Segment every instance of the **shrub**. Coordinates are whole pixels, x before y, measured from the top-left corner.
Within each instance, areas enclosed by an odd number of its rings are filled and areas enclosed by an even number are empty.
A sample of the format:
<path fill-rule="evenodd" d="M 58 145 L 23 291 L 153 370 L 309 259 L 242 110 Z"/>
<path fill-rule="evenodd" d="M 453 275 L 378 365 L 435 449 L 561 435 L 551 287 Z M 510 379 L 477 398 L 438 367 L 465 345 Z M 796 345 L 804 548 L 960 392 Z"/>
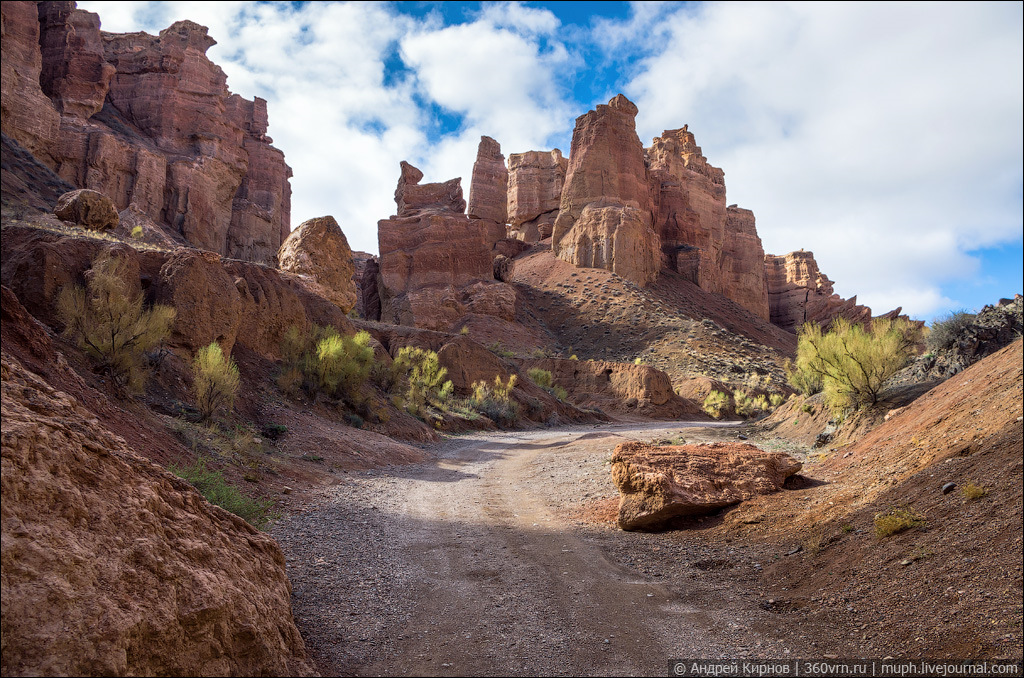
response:
<path fill-rule="evenodd" d="M 554 386 L 553 391 L 556 398 L 561 401 L 566 401 L 568 398 L 568 394 L 567 390 L 560 386 Z"/>
<path fill-rule="evenodd" d="M 989 489 L 983 486 L 970 482 L 962 488 L 961 493 L 964 498 L 970 501 L 979 499 L 988 495 L 989 493 Z"/>
<path fill-rule="evenodd" d="M 141 225 L 137 225 L 130 231 L 130 237 L 134 239 L 142 238 L 144 234 L 143 229 Z"/>
<path fill-rule="evenodd" d="M 976 318 L 976 315 L 961 309 L 935 319 L 930 326 L 926 339 L 926 346 L 930 352 L 951 348 L 966 329 L 970 327 Z"/>
<path fill-rule="evenodd" d="M 210 419 L 221 409 L 231 410 L 240 384 L 239 370 L 233 359 L 229 356 L 225 357 L 218 342 L 214 342 L 198 351 L 193 362 L 193 389 L 195 396 L 196 406 L 204 421 Z"/>
<path fill-rule="evenodd" d="M 462 326 L 459 333 L 463 336 L 468 336 L 470 332 L 468 326 Z"/>
<path fill-rule="evenodd" d="M 920 335 L 918 326 L 906 320 L 875 319 L 868 331 L 841 318 L 835 321 L 830 331 L 825 334 L 817 323 L 806 323 L 800 332 L 797 359 L 791 382 L 796 388 L 819 379 L 822 383 L 826 401 L 835 413 L 876 403 L 885 381 L 908 363 Z"/>
<path fill-rule="evenodd" d="M 730 404 L 730 398 L 728 394 L 720 391 L 713 391 L 704 399 L 702 407 L 705 412 L 716 419 L 721 417 L 728 409 Z"/>
<path fill-rule="evenodd" d="M 442 404 L 452 397 L 453 387 L 450 381 L 446 381 L 447 369 L 440 366 L 438 356 L 436 352 L 408 346 L 400 350 L 395 360 L 395 367 L 403 377 L 407 385 L 406 400 L 406 409 L 417 416 L 422 414 L 427 404 Z"/>
<path fill-rule="evenodd" d="M 888 511 L 877 514 L 874 518 L 875 534 L 878 539 L 882 539 L 892 535 L 912 528 L 925 526 L 926 522 L 925 516 L 909 506 L 892 508 Z"/>
<path fill-rule="evenodd" d="M 774 409 L 779 407 L 783 403 L 785 399 L 783 395 L 778 393 L 772 393 L 769 397 L 770 406 Z"/>
<path fill-rule="evenodd" d="M 320 394 L 343 399 L 354 405 L 362 404 L 360 392 L 375 363 L 370 334 L 362 330 L 355 335 L 343 336 L 333 327 L 314 326 L 307 332 L 294 325 L 287 330 L 281 341 L 283 368 L 276 383 L 284 390 L 295 394 L 301 387 L 314 399 Z"/>
<path fill-rule="evenodd" d="M 505 348 L 500 342 L 495 341 L 487 347 L 491 352 L 503 358 L 511 358 L 515 356 L 514 352 Z"/>
<path fill-rule="evenodd" d="M 189 482 L 210 502 L 242 518 L 260 530 L 270 521 L 270 509 L 273 502 L 255 500 L 245 495 L 232 485 L 228 484 L 222 472 L 208 469 L 206 458 L 200 457 L 192 464 L 184 466 L 172 465 L 168 467 L 171 472 Z"/>
<path fill-rule="evenodd" d="M 473 384 L 473 391 L 467 402 L 471 408 L 502 425 L 511 425 L 518 421 L 519 413 L 519 405 L 511 399 L 511 392 L 516 384 L 517 376 L 512 373 L 504 384 L 499 375 L 495 375 L 493 385 L 483 381 L 478 381 Z"/>
<path fill-rule="evenodd" d="M 552 389 L 553 377 L 550 371 L 539 368 L 532 368 L 528 370 L 528 377 L 538 386 L 545 389 Z"/>
<path fill-rule="evenodd" d="M 803 395 L 808 396 L 821 392 L 823 384 L 821 375 L 814 371 L 797 369 L 793 362 L 788 359 L 784 362 L 784 370 L 789 384 L 797 391 Z"/>
<path fill-rule="evenodd" d="M 57 301 L 58 314 L 65 327 L 65 335 L 76 341 L 78 345 L 118 387 L 138 392 L 143 389 L 148 374 L 145 357 L 148 352 L 158 347 L 168 336 L 176 315 L 174 308 L 157 304 L 147 310 L 144 306 L 142 292 L 135 292 L 127 280 L 126 261 L 120 257 L 103 254 L 95 260 L 88 275 L 87 286 L 69 285 L 62 290 Z"/>

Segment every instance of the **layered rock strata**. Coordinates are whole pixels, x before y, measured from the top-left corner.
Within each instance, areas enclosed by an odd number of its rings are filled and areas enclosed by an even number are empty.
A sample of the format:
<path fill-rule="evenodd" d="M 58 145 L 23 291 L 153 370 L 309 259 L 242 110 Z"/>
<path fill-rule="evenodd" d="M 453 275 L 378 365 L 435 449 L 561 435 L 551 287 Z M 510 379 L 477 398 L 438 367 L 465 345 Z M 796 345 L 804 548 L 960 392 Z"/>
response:
<path fill-rule="evenodd" d="M 569 163 L 558 148 L 549 152 L 533 151 L 510 155 L 508 165 L 508 191 L 507 212 L 512 236 L 520 240 L 531 243 L 551 237 L 554 222 L 557 216 L 561 201 L 561 195 Z"/>
<path fill-rule="evenodd" d="M 506 234 L 505 224 L 485 219 L 470 219 L 465 213 L 460 178 L 441 183 L 420 184 L 423 174 L 416 168 L 403 161 L 395 197 L 398 210 L 396 215 L 378 222 L 379 278 L 377 289 L 380 299 L 381 321 L 443 331 L 458 330 L 455 324 L 468 314 L 481 314 L 511 320 L 515 317 L 515 289 L 494 279 L 494 259 Z"/>
<path fill-rule="evenodd" d="M 857 304 L 856 296 L 845 300 L 833 292 L 833 282 L 819 268 L 812 252 L 802 250 L 779 256 L 769 254 L 764 257 L 771 323 L 796 334 L 805 322 L 814 322 L 827 327 L 835 318 L 842 317 L 854 323 L 865 324 L 871 320 L 871 308 Z"/>
<path fill-rule="evenodd" d="M 499 143 L 490 137 L 482 136 L 478 148 L 477 157 L 473 167 L 467 213 L 471 219 L 485 219 L 501 224 L 508 222 L 508 190 L 509 174 Z"/>
<path fill-rule="evenodd" d="M 290 229 L 290 169 L 268 136 L 266 102 L 258 98 L 250 102 L 228 91 L 224 72 L 205 56 L 213 41 L 205 27 L 182 20 L 155 36 L 144 33 L 116 34 L 100 32 L 98 15 L 75 8 L 73 2 L 3 2 L 3 130 L 71 185 L 96 190 L 110 197 L 120 211 L 134 204 L 138 210 L 194 245 L 233 258 L 270 263 Z"/>
<path fill-rule="evenodd" d="M 660 262 L 660 243 L 657 235 L 651 228 L 651 204 L 643 148 L 635 130 L 636 106 L 621 94 L 577 119 L 573 134 L 569 164 L 562 192 L 559 212 L 552 230 L 552 253 L 577 266 L 607 268 L 642 287 L 656 279 L 660 266 L 651 262 Z"/>

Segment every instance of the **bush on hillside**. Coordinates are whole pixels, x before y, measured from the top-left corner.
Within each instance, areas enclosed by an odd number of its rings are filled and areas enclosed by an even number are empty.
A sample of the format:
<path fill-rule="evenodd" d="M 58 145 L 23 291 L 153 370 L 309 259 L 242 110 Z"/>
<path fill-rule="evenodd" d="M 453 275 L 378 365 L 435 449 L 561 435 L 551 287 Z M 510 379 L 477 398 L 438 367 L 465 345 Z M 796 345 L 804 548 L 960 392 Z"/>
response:
<path fill-rule="evenodd" d="M 920 328 L 915 324 L 905 320 L 876 319 L 869 330 L 839 318 L 826 333 L 815 323 L 806 323 L 799 334 L 797 358 L 793 372 L 797 378 L 790 383 L 808 383 L 820 378 L 827 403 L 835 413 L 876 404 L 885 381 L 909 362 L 920 337 Z"/>
<path fill-rule="evenodd" d="M 360 405 L 363 401 L 360 391 L 369 376 L 374 364 L 374 354 L 369 333 L 363 331 L 344 337 L 332 326 L 322 327 L 314 324 L 307 332 L 296 326 L 290 327 L 283 337 L 281 342 L 283 368 L 277 382 L 284 390 L 294 393 L 301 389 L 314 399 L 321 394 L 334 398 L 342 399 L 353 405 Z"/>
<path fill-rule="evenodd" d="M 453 387 L 450 380 L 446 380 L 447 369 L 441 366 L 436 352 L 415 347 L 407 346 L 400 350 L 394 362 L 395 368 L 404 379 L 407 386 L 405 406 L 409 412 L 418 416 L 422 415 L 428 403 L 441 406 L 452 397 Z"/>
<path fill-rule="evenodd" d="M 958 339 L 974 322 L 976 315 L 963 310 L 957 310 L 946 315 L 935 319 L 930 326 L 926 339 L 926 347 L 931 352 L 948 349 L 952 347 Z"/>
<path fill-rule="evenodd" d="M 62 290 L 57 301 L 58 314 L 65 327 L 65 335 L 75 341 L 78 345 L 118 387 L 139 393 L 142 389 L 148 376 L 145 355 L 166 341 L 177 313 L 171 306 L 159 305 L 146 309 L 141 291 L 136 292 L 127 280 L 126 261 L 120 257 L 102 254 L 95 260 L 89 273 L 86 288 L 71 284 Z"/>
<path fill-rule="evenodd" d="M 703 402 L 702 408 L 709 415 L 717 419 L 724 415 L 729 408 L 731 403 L 731 397 L 726 393 L 715 390 L 710 393 Z"/>
<path fill-rule="evenodd" d="M 496 375 L 492 385 L 484 381 L 478 381 L 473 384 L 473 392 L 467 400 L 468 407 L 486 416 L 500 425 L 513 425 L 519 420 L 519 404 L 511 399 L 511 393 L 516 383 L 518 377 L 514 374 L 510 374 L 506 382 L 502 382 L 500 375 Z"/>
<path fill-rule="evenodd" d="M 234 360 L 229 356 L 224 355 L 219 343 L 213 342 L 198 351 L 193 362 L 193 388 L 197 410 L 198 408 L 203 421 L 210 420 L 220 409 L 231 410 L 240 384 L 239 370 Z"/>

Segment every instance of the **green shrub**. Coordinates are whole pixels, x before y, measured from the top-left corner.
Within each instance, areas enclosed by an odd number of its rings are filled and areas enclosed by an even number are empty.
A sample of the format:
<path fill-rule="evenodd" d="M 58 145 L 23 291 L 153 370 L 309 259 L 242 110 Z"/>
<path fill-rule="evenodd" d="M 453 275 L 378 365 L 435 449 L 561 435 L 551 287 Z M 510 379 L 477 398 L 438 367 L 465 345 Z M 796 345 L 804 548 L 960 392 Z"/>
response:
<path fill-rule="evenodd" d="M 888 511 L 878 514 L 874 517 L 875 535 L 879 540 L 897 533 L 916 527 L 923 527 L 926 523 L 925 516 L 909 506 L 892 508 Z"/>
<path fill-rule="evenodd" d="M 823 385 L 822 376 L 814 371 L 803 369 L 798 369 L 793 362 L 788 359 L 784 363 L 784 369 L 788 382 L 795 390 L 803 395 L 808 396 L 821 392 Z"/>
<path fill-rule="evenodd" d="M 145 358 L 147 353 L 162 344 L 169 335 L 176 313 L 172 307 L 159 304 L 145 309 L 141 291 L 135 292 L 128 281 L 127 261 L 119 257 L 103 253 L 94 262 L 88 276 L 87 286 L 69 285 L 62 290 L 57 301 L 58 314 L 65 327 L 65 335 L 77 342 L 78 346 L 112 379 L 116 386 L 137 392 L 142 390 L 148 375 Z"/>
<path fill-rule="evenodd" d="M 210 419 L 222 408 L 231 411 L 240 383 L 239 369 L 233 359 L 229 356 L 225 357 L 218 342 L 214 342 L 198 351 L 193 362 L 193 387 L 196 405 L 204 421 Z"/>
<path fill-rule="evenodd" d="M 407 385 L 407 391 L 405 397 L 405 406 L 408 411 L 418 416 L 423 414 L 428 404 L 442 405 L 452 397 L 453 387 L 450 381 L 446 380 L 447 369 L 440 366 L 438 356 L 436 352 L 408 346 L 401 348 L 395 360 L 395 366 L 403 376 Z"/>
<path fill-rule="evenodd" d="M 877 401 L 885 381 L 908 363 L 921 333 L 917 325 L 905 320 L 875 319 L 868 331 L 841 318 L 835 321 L 830 331 L 825 334 L 817 323 L 806 323 L 800 332 L 797 359 L 791 382 L 800 391 L 800 386 L 820 378 L 827 403 L 836 414 L 850 409 L 871 405 Z"/>
<path fill-rule="evenodd" d="M 144 234 L 143 229 L 141 225 L 137 225 L 130 231 L 130 238 L 137 239 L 142 238 Z"/>
<path fill-rule="evenodd" d="M 962 488 L 961 493 L 964 498 L 970 501 L 982 498 L 989 494 L 989 489 L 981 485 L 975 484 L 974 482 L 970 482 Z"/>
<path fill-rule="evenodd" d="M 511 399 L 511 392 L 515 386 L 517 379 L 516 374 L 510 374 L 507 382 L 503 383 L 499 375 L 495 375 L 493 385 L 483 381 L 475 382 L 472 387 L 473 391 L 467 402 L 468 406 L 501 425 L 514 425 L 519 419 L 519 404 Z"/>
<path fill-rule="evenodd" d="M 772 409 L 777 408 L 783 403 L 785 399 L 783 395 L 779 393 L 772 393 L 769 397 L 769 402 Z"/>
<path fill-rule="evenodd" d="M 927 349 L 932 352 L 951 348 L 957 340 L 974 322 L 976 315 L 961 309 L 935 319 L 931 324 L 926 339 Z"/>
<path fill-rule="evenodd" d="M 748 392 L 736 388 L 733 392 L 734 412 L 742 417 L 749 417 L 754 415 L 754 403 Z"/>
<path fill-rule="evenodd" d="M 716 419 L 721 417 L 728 410 L 731 401 L 730 396 L 726 393 L 717 390 L 712 392 L 704 399 L 702 407 L 705 412 Z"/>
<path fill-rule="evenodd" d="M 243 494 L 235 487 L 227 483 L 222 472 L 207 469 L 207 459 L 200 457 L 192 464 L 184 466 L 172 465 L 168 467 L 171 472 L 189 482 L 210 502 L 242 518 L 260 530 L 270 521 L 270 510 L 273 502 L 255 500 Z"/>
<path fill-rule="evenodd" d="M 553 377 L 550 371 L 539 368 L 532 368 L 528 370 L 528 377 L 538 386 L 545 389 L 551 389 L 553 385 Z"/>
<path fill-rule="evenodd" d="M 290 327 L 282 338 L 281 344 L 283 367 L 276 383 L 285 391 L 296 394 L 301 387 L 313 399 L 321 394 L 357 405 L 362 404 L 361 390 L 375 363 L 369 332 L 361 331 L 354 335 L 342 336 L 333 326 L 323 327 L 314 324 L 308 332 L 296 326 Z"/>
<path fill-rule="evenodd" d="M 495 341 L 487 347 L 491 352 L 503 358 L 510 358 L 515 357 L 515 353 L 512 351 L 507 349 L 499 342 Z"/>
<path fill-rule="evenodd" d="M 568 397 L 568 392 L 563 387 L 559 386 L 554 386 L 553 391 L 556 398 L 561 401 L 567 401 Z"/>

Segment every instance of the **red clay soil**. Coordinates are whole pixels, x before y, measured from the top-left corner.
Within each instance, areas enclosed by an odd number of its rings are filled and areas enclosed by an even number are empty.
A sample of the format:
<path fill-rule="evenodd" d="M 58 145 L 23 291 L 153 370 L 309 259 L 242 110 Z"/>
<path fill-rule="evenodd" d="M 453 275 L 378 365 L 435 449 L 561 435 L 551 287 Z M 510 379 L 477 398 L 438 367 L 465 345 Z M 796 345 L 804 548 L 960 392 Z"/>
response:
<path fill-rule="evenodd" d="M 864 656 L 1021 658 L 1022 652 L 1022 486 L 1022 341 L 1018 341 L 940 385 L 888 419 L 856 443 L 804 467 L 802 488 L 752 500 L 728 513 L 714 532 L 733 541 L 776 545 L 781 553 L 800 552 L 779 558 L 764 570 L 763 585 L 778 611 L 836 624 L 837 640 L 861 649 Z M 875 536 L 875 516 L 906 506 L 924 517 L 924 524 L 886 537 Z M 962 492 L 972 483 L 983 496 L 971 499 Z M 943 492 L 946 483 L 956 483 L 951 491 Z"/>

